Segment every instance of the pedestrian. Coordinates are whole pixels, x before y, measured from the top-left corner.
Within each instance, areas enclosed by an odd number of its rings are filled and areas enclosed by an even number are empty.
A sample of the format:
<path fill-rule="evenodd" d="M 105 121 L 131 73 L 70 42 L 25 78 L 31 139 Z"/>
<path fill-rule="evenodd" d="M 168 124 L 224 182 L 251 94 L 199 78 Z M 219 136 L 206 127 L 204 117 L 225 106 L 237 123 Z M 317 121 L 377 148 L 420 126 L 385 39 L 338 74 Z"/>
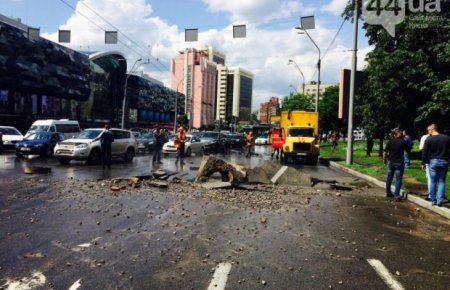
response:
<path fill-rule="evenodd" d="M 430 198 L 433 205 L 441 206 L 445 198 L 445 185 L 449 162 L 450 154 L 450 137 L 444 134 L 439 134 L 437 124 L 431 124 L 428 128 L 428 133 L 431 135 L 426 138 L 424 144 L 422 162 L 422 168 L 425 169 L 428 162 L 429 166 L 430 190 Z"/>
<path fill-rule="evenodd" d="M 182 125 L 181 125 L 177 131 L 175 138 L 174 144 L 177 149 L 177 155 L 176 162 L 177 162 L 181 160 L 182 164 L 184 161 L 184 154 L 186 138 L 186 132 Z"/>
<path fill-rule="evenodd" d="M 407 146 L 407 148 L 404 153 L 404 158 L 405 168 L 408 168 L 410 165 L 410 154 L 412 149 L 412 145 L 413 143 L 411 137 L 408 135 L 407 130 L 403 130 L 402 134 L 403 136 L 403 138 Z"/>
<path fill-rule="evenodd" d="M 366 156 L 370 157 L 371 155 L 371 153 L 373 149 L 374 144 L 374 140 L 372 136 L 369 136 L 367 139 L 367 141 Z"/>
<path fill-rule="evenodd" d="M 250 158 L 252 153 L 252 149 L 254 144 L 253 139 L 253 133 L 251 130 L 246 136 L 245 140 L 246 156 L 248 158 Z"/>
<path fill-rule="evenodd" d="M 155 131 L 154 135 L 155 139 L 154 150 L 153 154 L 152 161 L 153 164 L 157 163 L 158 164 L 162 164 L 161 159 L 161 154 L 162 148 L 166 140 L 165 134 L 162 132 L 160 128 L 157 128 Z"/>
<path fill-rule="evenodd" d="M 338 137 L 336 132 L 334 130 L 330 135 L 330 140 L 332 144 L 332 148 L 335 149 L 337 148 L 337 141 Z"/>
<path fill-rule="evenodd" d="M 102 166 L 104 170 L 106 164 L 109 168 L 111 168 L 111 150 L 112 144 L 114 141 L 114 136 L 112 132 L 110 130 L 110 125 L 106 124 L 102 133 L 100 137 L 101 148 L 102 156 Z"/>
<path fill-rule="evenodd" d="M 402 133 L 399 129 L 395 129 L 392 133 L 392 138 L 388 142 L 384 150 L 383 157 L 384 163 L 388 165 L 388 170 L 386 180 L 386 197 L 394 197 L 396 201 L 401 201 L 402 197 L 400 196 L 400 192 L 401 188 L 404 169 L 404 152 L 406 149 L 406 143 L 402 137 Z M 395 189 L 394 194 L 392 194 L 391 187 L 392 181 L 395 173 Z"/>
<path fill-rule="evenodd" d="M 272 131 L 272 135 L 271 133 L 272 140 L 271 145 L 273 150 L 271 156 L 271 158 L 273 158 L 275 154 L 277 160 L 280 156 L 280 152 L 284 143 L 284 141 L 282 135 L 282 129 L 280 128 L 273 128 Z"/>
<path fill-rule="evenodd" d="M 427 133 L 421 136 L 419 144 L 419 150 L 421 158 L 421 161 L 423 158 L 423 150 L 425 142 L 425 141 L 430 134 L 429 135 L 428 130 L 427 128 Z M 429 165 L 427 162 L 425 165 L 425 170 L 427 181 L 427 200 L 431 200 L 430 197 L 430 186 L 429 169 Z"/>

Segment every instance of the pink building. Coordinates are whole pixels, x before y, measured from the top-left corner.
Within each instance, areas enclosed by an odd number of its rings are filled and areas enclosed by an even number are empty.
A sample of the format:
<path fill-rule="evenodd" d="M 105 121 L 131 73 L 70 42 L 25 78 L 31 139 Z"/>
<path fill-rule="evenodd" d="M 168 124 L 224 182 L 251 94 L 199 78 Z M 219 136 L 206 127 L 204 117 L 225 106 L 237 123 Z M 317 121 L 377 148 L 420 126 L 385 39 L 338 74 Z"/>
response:
<path fill-rule="evenodd" d="M 216 88 L 216 63 L 210 61 L 208 50 L 198 50 L 193 48 L 189 48 L 184 51 L 180 51 L 178 56 L 172 59 L 171 74 L 172 72 L 172 89 L 184 94 L 186 96 L 185 101 L 185 112 L 188 117 L 191 128 L 205 128 L 214 126 L 214 115 Z"/>

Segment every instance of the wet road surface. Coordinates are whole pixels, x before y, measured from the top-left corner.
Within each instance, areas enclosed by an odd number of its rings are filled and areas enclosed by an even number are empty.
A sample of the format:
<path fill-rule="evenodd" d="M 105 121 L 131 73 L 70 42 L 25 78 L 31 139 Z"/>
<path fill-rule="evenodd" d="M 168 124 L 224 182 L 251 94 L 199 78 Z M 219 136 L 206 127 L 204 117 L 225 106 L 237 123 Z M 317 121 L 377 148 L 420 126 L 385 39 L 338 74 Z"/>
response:
<path fill-rule="evenodd" d="M 50 159 L 17 160 L 7 153 L 0 169 L 2 193 L 0 197 L 0 286 L 6 289 L 12 285 L 35 285 L 35 289 L 210 289 L 223 289 L 218 281 L 210 284 L 218 265 L 228 265 L 230 271 L 226 275 L 226 289 L 445 289 L 450 285 L 449 221 L 407 202 L 395 203 L 383 197 L 383 190 L 366 184 L 349 191 L 338 191 L 323 187 L 303 187 L 255 185 L 254 190 L 206 190 L 190 182 L 194 175 L 202 157 L 187 158 L 183 168 L 177 166 L 173 157 L 164 158 L 161 169 L 178 171 L 183 180 L 170 183 L 168 190 L 145 186 L 113 192 L 109 190 L 107 178 L 144 174 L 153 169 L 148 155 L 139 156 L 130 164 L 115 162 L 110 171 L 76 162 L 65 167 Z M 321 166 L 316 167 L 297 165 L 299 170 L 320 178 L 349 178 L 346 174 Z M 227 157 L 231 161 L 251 167 L 257 167 L 271 158 L 262 148 L 261 154 L 248 160 L 236 154 Z M 52 173 L 48 175 L 23 175 L 23 168 L 27 165 L 52 166 Z M 383 278 L 369 261 L 380 260 L 392 277 Z"/>

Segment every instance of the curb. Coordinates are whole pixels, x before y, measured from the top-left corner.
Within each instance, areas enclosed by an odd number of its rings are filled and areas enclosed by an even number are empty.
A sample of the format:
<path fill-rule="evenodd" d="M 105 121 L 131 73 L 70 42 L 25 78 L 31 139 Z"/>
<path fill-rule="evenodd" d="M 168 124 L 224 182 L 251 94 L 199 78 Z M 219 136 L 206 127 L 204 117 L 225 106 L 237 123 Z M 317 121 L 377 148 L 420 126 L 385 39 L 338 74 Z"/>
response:
<path fill-rule="evenodd" d="M 409 194 L 407 196 L 407 200 L 429 210 L 430 210 L 450 220 L 450 209 L 444 208 L 442 207 L 432 206 L 430 202 L 423 199 L 415 195 Z M 384 189 L 385 189 L 385 182 L 379 180 L 373 177 L 369 176 L 348 168 L 335 162 L 326 160 L 330 167 L 337 168 L 365 180 L 374 184 Z"/>

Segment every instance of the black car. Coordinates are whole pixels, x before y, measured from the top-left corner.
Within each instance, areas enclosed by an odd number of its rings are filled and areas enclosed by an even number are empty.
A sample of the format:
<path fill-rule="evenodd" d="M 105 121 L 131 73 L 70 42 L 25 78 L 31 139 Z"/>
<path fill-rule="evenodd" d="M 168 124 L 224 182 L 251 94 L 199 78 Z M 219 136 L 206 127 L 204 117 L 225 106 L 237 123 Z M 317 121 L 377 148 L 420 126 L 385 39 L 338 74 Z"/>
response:
<path fill-rule="evenodd" d="M 61 141 L 61 137 L 59 133 L 51 132 L 36 132 L 28 136 L 21 141 L 16 143 L 15 148 L 16 156 L 21 157 L 24 155 L 32 155 L 49 156 L 53 155 L 53 151 L 56 144 Z"/>
<path fill-rule="evenodd" d="M 230 147 L 229 139 L 223 134 L 218 132 L 211 131 L 207 131 L 202 133 L 201 138 L 200 136 L 201 141 L 205 143 L 204 147 L 204 151 L 207 153 L 212 153 L 210 152 L 219 153 L 227 153 Z"/>
<path fill-rule="evenodd" d="M 227 136 L 230 144 L 230 148 L 233 149 L 242 149 L 245 145 L 245 136 L 244 134 L 236 133 L 232 133 L 234 134 L 230 134 Z"/>
<path fill-rule="evenodd" d="M 142 133 L 138 132 L 133 132 L 134 137 L 135 136 L 138 146 L 138 150 L 143 152 L 148 151 L 150 152 L 153 151 L 155 143 L 155 139 L 154 134 L 153 132 Z"/>

